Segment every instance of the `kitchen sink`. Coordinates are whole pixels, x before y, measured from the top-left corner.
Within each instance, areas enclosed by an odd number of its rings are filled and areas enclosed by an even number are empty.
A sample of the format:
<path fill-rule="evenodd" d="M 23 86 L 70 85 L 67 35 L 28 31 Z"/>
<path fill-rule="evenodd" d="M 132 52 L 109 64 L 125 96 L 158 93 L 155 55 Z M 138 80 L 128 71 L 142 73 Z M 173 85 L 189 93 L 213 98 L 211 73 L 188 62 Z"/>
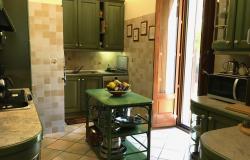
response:
<path fill-rule="evenodd" d="M 29 108 L 28 101 L 33 99 L 32 98 L 31 95 L 26 95 L 24 90 L 20 89 L 21 90 L 9 90 L 8 96 L 4 98 L 0 98 L 0 111 L 6 110 L 19 109 L 24 108 L 22 109 Z"/>

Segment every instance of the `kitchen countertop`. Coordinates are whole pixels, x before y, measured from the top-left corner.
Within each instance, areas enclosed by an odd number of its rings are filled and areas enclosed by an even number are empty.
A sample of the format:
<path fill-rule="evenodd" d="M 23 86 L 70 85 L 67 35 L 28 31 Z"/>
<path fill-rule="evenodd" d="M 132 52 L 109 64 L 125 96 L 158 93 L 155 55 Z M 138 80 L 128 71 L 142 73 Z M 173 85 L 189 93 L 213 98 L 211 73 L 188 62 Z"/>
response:
<path fill-rule="evenodd" d="M 108 76 L 119 75 L 123 76 L 121 75 L 128 75 L 128 72 L 108 72 L 104 70 L 82 70 L 78 73 L 72 73 L 73 70 L 65 70 L 66 75 L 69 76 L 92 76 L 90 75 L 97 76 Z"/>
<path fill-rule="evenodd" d="M 232 127 L 215 130 L 207 132 L 202 135 L 200 140 L 203 147 L 207 149 L 207 150 L 220 157 L 227 160 L 249 160 L 250 158 L 250 136 L 248 136 L 240 132 L 238 126 L 234 126 L 236 127 Z"/>
<path fill-rule="evenodd" d="M 29 101 L 29 104 L 30 108 L 26 109 L 21 109 L 6 111 L 1 111 L 0 114 L 0 152 L 8 150 L 14 147 L 21 146 L 26 143 L 32 141 L 36 142 L 40 140 L 42 135 L 42 128 L 39 117 L 34 104 L 33 101 Z M 25 89 L 25 93 L 28 94 L 30 93 L 29 89 Z"/>
<path fill-rule="evenodd" d="M 191 100 L 192 105 L 191 106 L 196 104 L 203 109 L 204 109 L 208 108 L 210 112 L 211 111 L 215 111 L 223 114 L 224 115 L 232 116 L 236 118 L 238 117 L 238 118 L 242 119 L 246 119 L 250 120 L 250 117 L 247 115 L 239 113 L 225 109 L 226 107 L 234 105 L 234 104 L 229 103 L 214 99 L 207 96 L 196 96 L 198 97 L 193 97 Z M 242 104 L 240 105 L 247 106 L 243 104 Z M 248 107 L 250 107 L 249 105 Z"/>

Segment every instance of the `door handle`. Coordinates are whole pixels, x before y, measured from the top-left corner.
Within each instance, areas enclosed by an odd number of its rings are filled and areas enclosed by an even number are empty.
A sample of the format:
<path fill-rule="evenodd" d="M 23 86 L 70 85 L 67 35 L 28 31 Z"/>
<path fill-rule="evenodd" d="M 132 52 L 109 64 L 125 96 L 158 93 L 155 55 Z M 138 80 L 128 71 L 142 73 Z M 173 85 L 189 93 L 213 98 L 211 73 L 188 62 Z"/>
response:
<path fill-rule="evenodd" d="M 247 44 L 250 44 L 250 29 L 249 27 L 247 34 Z"/>
<path fill-rule="evenodd" d="M 237 100 L 236 89 L 237 89 L 237 85 L 239 81 L 239 79 L 237 79 L 234 81 L 233 88 L 233 97 L 236 101 Z"/>

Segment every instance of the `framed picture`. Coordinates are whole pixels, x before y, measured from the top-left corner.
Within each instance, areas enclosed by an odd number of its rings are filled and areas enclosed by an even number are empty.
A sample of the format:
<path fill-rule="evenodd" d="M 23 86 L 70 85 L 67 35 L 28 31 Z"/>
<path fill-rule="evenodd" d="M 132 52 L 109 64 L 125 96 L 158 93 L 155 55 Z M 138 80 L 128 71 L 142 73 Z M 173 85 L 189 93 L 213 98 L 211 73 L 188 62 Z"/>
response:
<path fill-rule="evenodd" d="M 141 28 L 140 26 L 141 32 L 140 34 L 143 35 L 147 35 L 148 22 L 147 21 L 143 21 L 142 23 L 141 21 Z"/>
<path fill-rule="evenodd" d="M 128 24 L 130 25 L 127 25 L 127 37 L 132 37 L 132 26 L 133 28 L 132 24 Z"/>
<path fill-rule="evenodd" d="M 155 26 L 149 26 L 149 30 L 148 39 L 150 40 L 154 40 L 155 38 Z"/>
<path fill-rule="evenodd" d="M 133 31 L 133 41 L 139 41 L 139 28 L 134 28 Z"/>

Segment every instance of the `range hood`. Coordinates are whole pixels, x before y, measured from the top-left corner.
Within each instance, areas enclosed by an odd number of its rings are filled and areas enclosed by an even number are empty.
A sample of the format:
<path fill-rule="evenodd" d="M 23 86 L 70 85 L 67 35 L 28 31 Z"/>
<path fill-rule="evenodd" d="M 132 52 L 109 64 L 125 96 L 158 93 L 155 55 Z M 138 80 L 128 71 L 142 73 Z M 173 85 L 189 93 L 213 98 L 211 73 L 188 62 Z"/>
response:
<path fill-rule="evenodd" d="M 4 9 L 2 0 L 0 0 L 0 32 L 2 31 L 6 31 L 13 32 L 15 31 L 15 29 L 13 25 L 12 22 L 9 17 L 7 13 L 5 7 Z"/>

